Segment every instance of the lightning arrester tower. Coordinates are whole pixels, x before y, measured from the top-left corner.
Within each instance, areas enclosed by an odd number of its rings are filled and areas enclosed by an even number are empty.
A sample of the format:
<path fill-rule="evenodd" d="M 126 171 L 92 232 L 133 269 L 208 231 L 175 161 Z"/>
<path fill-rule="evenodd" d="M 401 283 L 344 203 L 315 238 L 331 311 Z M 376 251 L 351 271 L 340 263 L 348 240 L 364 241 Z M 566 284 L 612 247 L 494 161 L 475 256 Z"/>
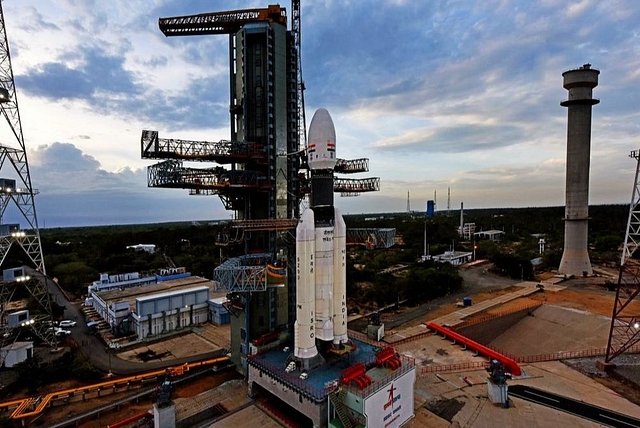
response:
<path fill-rule="evenodd" d="M 588 252 L 588 205 L 592 106 L 599 103 L 598 99 L 592 98 L 592 89 L 598 85 L 599 70 L 592 69 L 590 64 L 585 64 L 580 68 L 563 72 L 563 87 L 568 90 L 568 100 L 561 102 L 561 106 L 568 108 L 567 139 L 565 222 L 565 231 L 564 250 L 559 269 L 559 273 L 571 275 L 593 274 Z"/>
<path fill-rule="evenodd" d="M 44 262 L 40 242 L 40 238 L 34 202 L 34 195 L 38 192 L 32 188 L 18 107 L 5 24 L 4 15 L 0 3 L 0 108 L 11 130 L 11 134 L 16 137 L 18 147 L 7 146 L 4 142 L 0 143 L 0 170 L 5 174 L 3 167 L 8 163 L 14 168 L 18 179 L 0 178 L 0 242 L 0 267 L 4 263 L 5 257 L 13 244 L 19 245 L 29 257 L 38 271 L 45 274 Z M 28 224 L 28 229 L 21 231 L 18 225 L 13 224 L 9 225 L 4 224 L 4 216 L 6 208 L 11 201 L 15 202 L 23 218 Z"/>
<path fill-rule="evenodd" d="M 53 332 L 46 330 L 45 324 L 34 323 L 45 318 L 51 319 L 52 305 L 48 290 L 48 285 L 35 207 L 34 196 L 39 192 L 32 188 L 16 93 L 2 3 L 0 3 L 0 110 L 8 124 L 7 132 L 3 132 L 0 149 L 0 269 L 12 271 L 13 278 L 0 280 L 0 319 L 5 319 L 7 308 L 18 286 L 23 287 L 39 304 L 44 313 L 31 317 L 30 329 L 52 348 L 57 345 Z M 5 266 L 5 262 L 10 251 L 15 246 L 21 248 L 31 261 L 31 265 L 16 269 L 12 266 Z M 4 333 L 0 341 L 0 346 L 4 346 L 16 340 L 18 336 L 12 333 L 6 325 L 1 328 Z M 6 210 L 13 202 L 17 210 L 11 212 L 11 223 L 6 223 Z M 15 137 L 14 144 L 10 144 L 8 140 Z M 27 224 L 23 229 L 18 221 Z M 5 356 L 0 356 L 1 365 Z"/>

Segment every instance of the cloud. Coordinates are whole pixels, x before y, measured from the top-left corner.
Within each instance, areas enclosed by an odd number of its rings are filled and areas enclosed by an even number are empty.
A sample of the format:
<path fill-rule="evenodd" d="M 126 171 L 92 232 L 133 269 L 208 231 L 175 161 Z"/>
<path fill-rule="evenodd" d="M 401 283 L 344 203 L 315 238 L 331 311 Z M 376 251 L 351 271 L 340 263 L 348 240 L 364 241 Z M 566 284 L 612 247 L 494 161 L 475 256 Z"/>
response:
<path fill-rule="evenodd" d="M 129 192 L 143 193 L 146 189 L 146 173 L 142 170 L 133 170 L 126 168 L 117 173 L 108 172 L 101 168 L 100 162 L 91 156 L 84 154 L 71 143 L 54 143 L 50 145 L 42 145 L 33 150 L 29 154 L 31 168 L 32 182 L 43 193 L 54 195 L 59 194 L 81 194 L 89 192 L 99 192 L 107 189 L 112 192 Z"/>
<path fill-rule="evenodd" d="M 150 223 L 157 222 L 219 219 L 227 217 L 218 198 L 214 197 L 207 198 L 189 197 L 186 190 L 155 189 L 147 187 L 145 170 L 134 170 L 125 168 L 115 173 L 104 171 L 96 159 L 83 153 L 73 145 L 68 143 L 56 143 L 40 146 L 29 152 L 31 170 L 32 186 L 40 192 L 36 198 L 37 212 L 45 227 L 57 227 L 69 225 L 122 224 Z"/>
<path fill-rule="evenodd" d="M 461 125 L 456 126 L 416 129 L 409 131 L 402 135 L 397 136 L 374 143 L 373 147 L 382 150 L 392 150 L 397 154 L 404 152 L 410 154 L 418 150 L 423 150 L 432 153 L 462 153 L 481 150 L 489 150 L 510 145 L 513 141 L 522 139 L 521 129 L 511 126 Z"/>
<path fill-rule="evenodd" d="M 593 95 L 602 101 L 593 108 L 591 182 L 592 203 L 627 202 L 635 165 L 626 156 L 637 147 L 640 119 L 636 101 L 640 95 L 640 38 L 637 31 L 640 9 L 634 0 L 560 2 L 555 0 L 490 0 L 472 3 L 404 1 L 378 2 L 325 0 L 302 3 L 302 56 L 307 120 L 318 106 L 328 108 L 336 125 L 340 158 L 370 157 L 370 176 L 381 176 L 381 192 L 336 200 L 350 211 L 404 211 L 407 189 L 424 199 L 436 191 L 444 196 L 450 186 L 456 207 L 463 199 L 466 206 L 506 206 L 559 205 L 563 203 L 567 110 L 558 105 L 568 94 L 562 87 L 562 72 L 589 62 L 602 73 Z M 229 38 L 225 35 L 200 37 L 166 37 L 158 30 L 158 18 L 238 8 L 236 1 L 173 1 L 105 2 L 66 0 L 51 2 L 27 0 L 3 4 L 11 44 L 14 73 L 28 142 L 38 142 L 29 156 L 35 183 L 51 217 L 57 203 L 74 209 L 79 221 L 109 221 L 105 215 L 135 216 L 137 203 L 169 216 L 181 215 L 154 205 L 158 201 L 219 208 L 219 201 L 198 202 L 181 191 L 147 188 L 144 166 L 152 162 L 139 159 L 138 143 L 141 129 L 156 129 L 165 137 L 213 141 L 229 138 Z M 241 7 L 265 7 L 252 0 Z"/>

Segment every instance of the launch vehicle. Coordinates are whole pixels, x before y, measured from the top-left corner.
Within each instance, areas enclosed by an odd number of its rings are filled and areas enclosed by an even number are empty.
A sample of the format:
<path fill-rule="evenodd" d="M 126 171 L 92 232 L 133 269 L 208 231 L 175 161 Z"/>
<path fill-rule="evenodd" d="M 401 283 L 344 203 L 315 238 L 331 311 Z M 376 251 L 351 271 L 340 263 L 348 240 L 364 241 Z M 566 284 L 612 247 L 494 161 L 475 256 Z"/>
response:
<path fill-rule="evenodd" d="M 310 207 L 302 213 L 296 231 L 296 319 L 294 327 L 294 356 L 304 362 L 315 358 L 318 354 L 316 339 L 326 342 L 331 342 L 332 347 L 339 348 L 348 341 L 347 330 L 346 286 L 346 225 L 340 211 L 333 206 L 333 197 L 334 169 L 337 163 L 336 152 L 336 133 L 331 117 L 326 109 L 320 109 L 315 112 L 309 127 L 306 152 L 311 176 L 311 188 Z"/>

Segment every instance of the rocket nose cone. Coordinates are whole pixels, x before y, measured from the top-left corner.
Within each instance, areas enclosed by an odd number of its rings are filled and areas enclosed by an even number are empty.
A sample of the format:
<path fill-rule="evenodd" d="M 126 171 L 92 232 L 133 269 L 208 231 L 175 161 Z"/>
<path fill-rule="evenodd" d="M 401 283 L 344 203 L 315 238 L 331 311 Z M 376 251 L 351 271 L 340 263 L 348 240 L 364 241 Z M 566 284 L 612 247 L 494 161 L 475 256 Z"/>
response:
<path fill-rule="evenodd" d="M 331 117 L 329 113 L 326 109 L 323 108 L 316 110 L 309 126 L 308 136 L 309 144 L 313 144 L 324 143 L 328 140 L 335 142 L 335 128 Z"/>
<path fill-rule="evenodd" d="M 308 133 L 307 150 L 308 162 L 311 169 L 334 169 L 336 162 L 336 134 L 334 125 L 331 117 L 329 113 L 326 109 L 319 109 L 315 112 L 310 124 Z"/>

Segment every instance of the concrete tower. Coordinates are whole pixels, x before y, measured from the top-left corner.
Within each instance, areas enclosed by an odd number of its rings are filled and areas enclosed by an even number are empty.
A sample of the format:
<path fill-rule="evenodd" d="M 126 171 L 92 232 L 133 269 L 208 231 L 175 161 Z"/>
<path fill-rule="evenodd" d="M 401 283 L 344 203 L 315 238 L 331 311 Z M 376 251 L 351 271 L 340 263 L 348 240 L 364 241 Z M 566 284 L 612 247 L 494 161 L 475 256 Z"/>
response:
<path fill-rule="evenodd" d="M 592 274 L 592 269 L 589 257 L 587 244 L 588 240 L 588 210 L 591 124 L 592 106 L 600 102 L 592 97 L 592 89 L 598 85 L 599 70 L 591 69 L 591 64 L 586 64 L 577 69 L 563 72 L 564 81 L 563 85 L 568 91 L 568 100 L 561 102 L 561 106 L 568 108 L 567 141 L 566 180 L 565 233 L 564 250 L 559 269 L 560 273 L 570 275 Z"/>

